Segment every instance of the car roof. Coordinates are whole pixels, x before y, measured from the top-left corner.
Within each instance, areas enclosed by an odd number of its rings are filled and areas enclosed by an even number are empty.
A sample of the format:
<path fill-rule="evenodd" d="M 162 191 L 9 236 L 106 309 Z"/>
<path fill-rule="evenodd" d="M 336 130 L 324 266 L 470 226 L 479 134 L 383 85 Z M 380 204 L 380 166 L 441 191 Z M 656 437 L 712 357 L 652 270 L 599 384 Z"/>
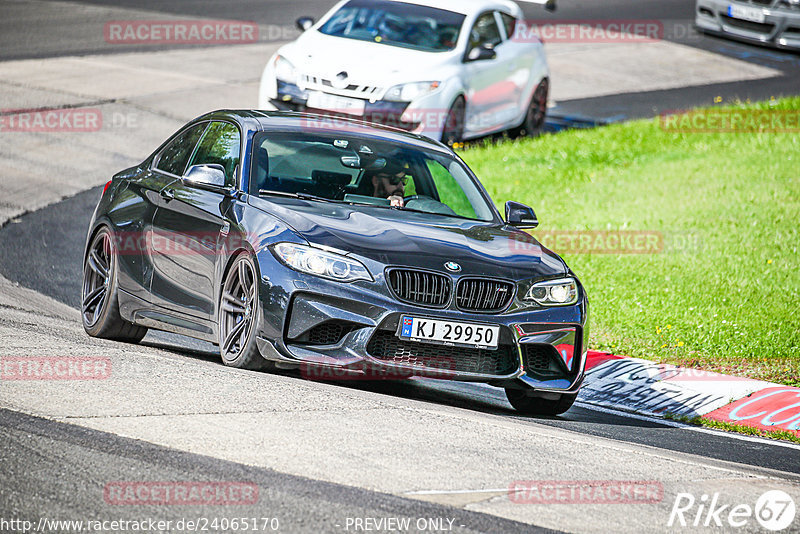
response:
<path fill-rule="evenodd" d="M 239 123 L 245 128 L 252 131 L 274 131 L 278 130 L 303 131 L 311 133 L 334 134 L 351 134 L 369 136 L 377 136 L 390 141 L 409 144 L 421 148 L 426 148 L 449 153 L 449 149 L 438 141 L 397 128 L 367 122 L 353 118 L 327 116 L 307 113 L 284 111 L 251 110 L 219 110 L 207 113 L 199 117 L 194 121 L 228 119 Z"/>
<path fill-rule="evenodd" d="M 416 5 L 432 7 L 467 15 L 474 14 L 489 10 L 498 10 L 513 14 L 521 13 L 521 10 L 517 4 L 510 0 L 386 0 L 388 1 L 412 4 Z"/>
<path fill-rule="evenodd" d="M 510 0 L 390 0 L 393 1 L 401 1 L 418 5 L 423 5 L 447 10 L 465 14 L 469 14 L 481 12 L 489 10 L 497 10 L 504 11 L 515 14 L 521 10 L 517 4 Z"/>

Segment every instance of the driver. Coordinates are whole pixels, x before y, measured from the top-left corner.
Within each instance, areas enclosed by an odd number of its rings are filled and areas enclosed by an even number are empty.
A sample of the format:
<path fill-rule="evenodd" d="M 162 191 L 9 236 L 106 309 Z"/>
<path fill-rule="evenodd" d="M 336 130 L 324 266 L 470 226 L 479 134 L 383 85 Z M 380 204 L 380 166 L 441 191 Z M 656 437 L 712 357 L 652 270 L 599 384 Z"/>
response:
<path fill-rule="evenodd" d="M 405 186 L 407 182 L 406 169 L 396 163 L 388 163 L 384 168 L 372 171 L 367 171 L 370 173 L 364 178 L 371 181 L 373 188 L 373 196 L 379 198 L 385 198 L 390 201 L 392 207 L 404 207 Z"/>

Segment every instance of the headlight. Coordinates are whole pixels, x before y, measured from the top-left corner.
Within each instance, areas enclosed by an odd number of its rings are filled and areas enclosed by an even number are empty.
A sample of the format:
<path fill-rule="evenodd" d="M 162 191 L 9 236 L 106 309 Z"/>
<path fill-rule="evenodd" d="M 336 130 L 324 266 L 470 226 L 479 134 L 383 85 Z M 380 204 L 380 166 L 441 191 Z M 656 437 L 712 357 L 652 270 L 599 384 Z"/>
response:
<path fill-rule="evenodd" d="M 394 101 L 410 102 L 419 97 L 438 89 L 440 85 L 440 81 L 430 81 L 426 82 L 420 82 L 403 84 L 397 85 L 389 89 L 385 95 L 383 100 Z"/>
<path fill-rule="evenodd" d="M 577 302 L 578 294 L 577 282 L 571 278 L 563 278 L 561 279 L 544 281 L 533 284 L 524 298 L 524 300 L 532 300 L 544 306 L 553 306 L 570 305 Z"/>
<path fill-rule="evenodd" d="M 273 246 L 272 250 L 276 257 L 288 266 L 298 271 L 342 282 L 349 282 L 360 280 L 373 281 L 372 276 L 363 264 L 345 256 L 304 245 L 289 243 L 280 243 Z"/>
<path fill-rule="evenodd" d="M 277 79 L 287 83 L 293 84 L 297 84 L 297 73 L 294 65 L 281 55 L 276 55 L 274 65 L 275 71 L 275 75 Z"/>

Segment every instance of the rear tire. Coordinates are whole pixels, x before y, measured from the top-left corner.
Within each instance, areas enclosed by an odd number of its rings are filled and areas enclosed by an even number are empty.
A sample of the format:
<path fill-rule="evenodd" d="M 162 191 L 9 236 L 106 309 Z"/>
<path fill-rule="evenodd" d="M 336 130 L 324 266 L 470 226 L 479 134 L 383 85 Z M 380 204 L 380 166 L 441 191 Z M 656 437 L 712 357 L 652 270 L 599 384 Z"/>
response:
<path fill-rule="evenodd" d="M 547 399 L 539 397 L 529 396 L 527 391 L 520 389 L 506 388 L 506 395 L 511 405 L 519 412 L 528 415 L 559 415 L 569 410 L 577 398 L 577 393 L 571 394 L 563 394 L 557 399 Z"/>
<path fill-rule="evenodd" d="M 111 232 L 107 227 L 102 227 L 93 237 L 84 262 L 84 270 L 81 300 L 82 323 L 85 330 L 89 336 L 133 343 L 138 343 L 147 334 L 147 328 L 135 325 L 123 319 L 119 313 L 118 290 L 118 263 Z"/>
<path fill-rule="evenodd" d="M 533 94 L 529 103 L 525 118 L 520 126 L 509 131 L 511 137 L 537 137 L 543 132 L 545 124 L 547 108 L 547 102 L 549 90 L 549 83 L 547 79 L 543 79 L 539 84 Z"/>
<path fill-rule="evenodd" d="M 218 333 L 220 354 L 225 365 L 242 369 L 257 370 L 271 369 L 270 365 L 261 355 L 256 342 L 256 327 L 259 315 L 258 292 L 259 281 L 255 265 L 249 254 L 241 253 L 233 261 L 225 277 L 220 295 L 218 321 Z"/>

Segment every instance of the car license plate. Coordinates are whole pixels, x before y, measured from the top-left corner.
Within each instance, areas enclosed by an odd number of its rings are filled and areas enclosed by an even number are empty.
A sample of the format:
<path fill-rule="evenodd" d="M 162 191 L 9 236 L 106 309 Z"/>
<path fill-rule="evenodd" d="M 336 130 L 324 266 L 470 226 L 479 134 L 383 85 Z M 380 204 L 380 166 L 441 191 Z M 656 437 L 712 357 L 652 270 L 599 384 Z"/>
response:
<path fill-rule="evenodd" d="M 357 99 L 338 96 L 320 92 L 310 92 L 307 102 L 307 106 L 311 108 L 321 109 L 325 110 L 354 115 L 364 115 L 365 111 L 365 101 Z"/>
<path fill-rule="evenodd" d="M 500 326 L 447 321 L 408 316 L 402 316 L 398 334 L 399 338 L 414 341 L 421 341 L 468 347 L 497 349 Z"/>
<path fill-rule="evenodd" d="M 731 4 L 728 8 L 728 16 L 739 19 L 754 22 L 763 23 L 765 20 L 765 15 L 761 9 L 752 7 L 736 5 Z"/>

